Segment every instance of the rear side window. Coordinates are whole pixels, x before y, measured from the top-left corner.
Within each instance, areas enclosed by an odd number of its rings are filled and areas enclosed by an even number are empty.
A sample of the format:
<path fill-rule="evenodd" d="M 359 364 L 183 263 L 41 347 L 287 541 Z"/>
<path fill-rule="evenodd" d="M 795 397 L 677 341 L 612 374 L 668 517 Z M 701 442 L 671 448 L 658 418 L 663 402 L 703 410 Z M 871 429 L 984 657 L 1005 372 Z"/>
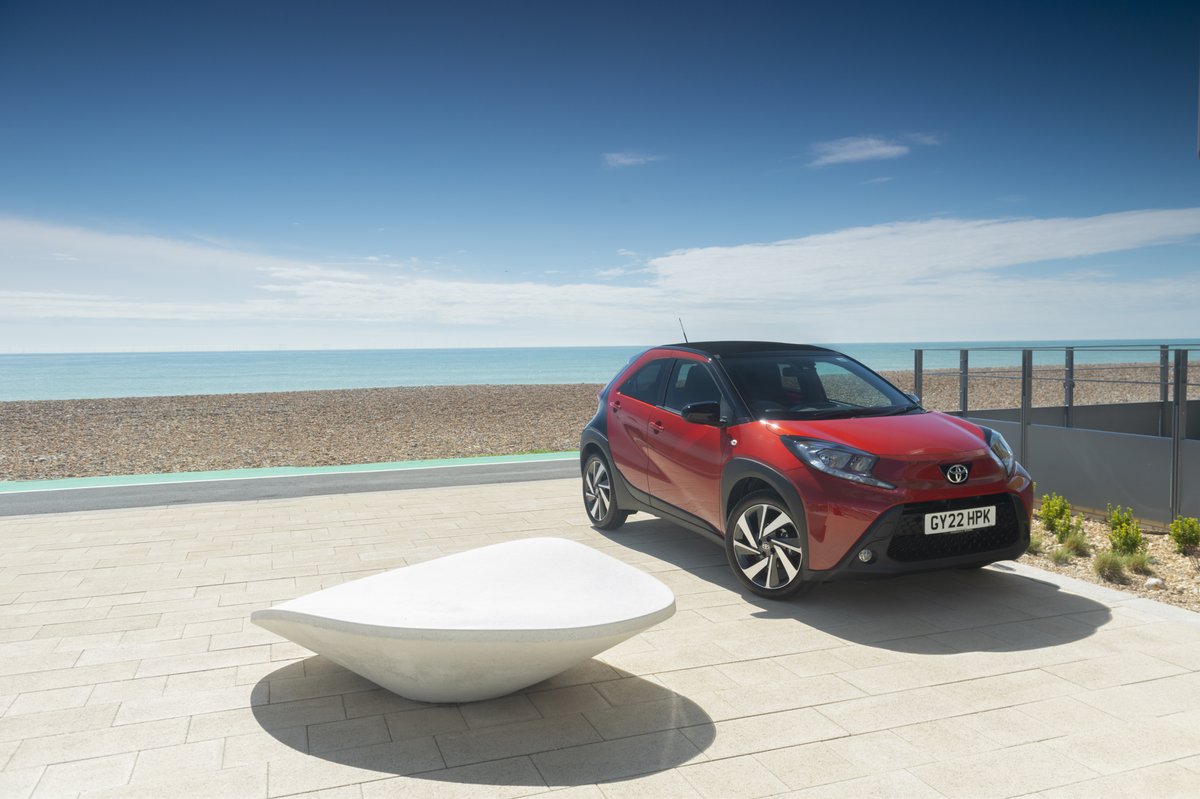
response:
<path fill-rule="evenodd" d="M 651 404 L 656 404 L 660 395 L 660 387 L 671 363 L 671 359 L 658 359 L 644 365 L 622 383 L 618 390 L 623 395 Z"/>

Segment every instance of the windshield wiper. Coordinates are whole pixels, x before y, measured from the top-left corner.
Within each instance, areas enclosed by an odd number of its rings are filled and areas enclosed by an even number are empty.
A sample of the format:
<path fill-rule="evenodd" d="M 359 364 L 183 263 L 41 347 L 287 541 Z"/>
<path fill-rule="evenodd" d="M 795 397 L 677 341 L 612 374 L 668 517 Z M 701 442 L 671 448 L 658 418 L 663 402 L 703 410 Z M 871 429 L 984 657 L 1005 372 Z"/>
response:
<path fill-rule="evenodd" d="M 859 415 L 860 408 L 838 408 L 828 410 L 808 412 L 798 412 L 805 415 L 798 417 L 804 420 L 811 419 L 847 418 Z"/>
<path fill-rule="evenodd" d="M 920 405 L 913 403 L 897 407 L 889 406 L 881 409 L 858 407 L 846 407 L 822 410 L 802 411 L 793 411 L 785 409 L 774 409 L 761 412 L 760 417 L 802 421 L 841 418 L 856 418 L 898 415 L 920 409 Z"/>
<path fill-rule="evenodd" d="M 830 413 L 845 414 L 846 418 L 855 418 L 878 417 L 899 415 L 920 409 L 922 408 L 916 403 L 909 403 L 903 406 L 880 408 L 863 408 L 841 409 Z M 830 418 L 827 416 L 818 416 L 813 418 Z"/>

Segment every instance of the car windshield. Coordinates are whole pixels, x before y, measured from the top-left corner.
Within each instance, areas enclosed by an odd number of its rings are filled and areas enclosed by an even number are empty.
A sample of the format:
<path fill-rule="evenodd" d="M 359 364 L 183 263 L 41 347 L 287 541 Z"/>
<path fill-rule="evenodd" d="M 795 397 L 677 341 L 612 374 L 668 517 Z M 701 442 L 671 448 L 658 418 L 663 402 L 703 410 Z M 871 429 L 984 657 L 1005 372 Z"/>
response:
<path fill-rule="evenodd" d="M 847 357 L 834 353 L 781 352 L 745 354 L 722 359 L 723 367 L 748 407 L 757 418 L 804 420 L 899 414 L 917 410 L 918 406 L 905 395 L 873 372 Z"/>

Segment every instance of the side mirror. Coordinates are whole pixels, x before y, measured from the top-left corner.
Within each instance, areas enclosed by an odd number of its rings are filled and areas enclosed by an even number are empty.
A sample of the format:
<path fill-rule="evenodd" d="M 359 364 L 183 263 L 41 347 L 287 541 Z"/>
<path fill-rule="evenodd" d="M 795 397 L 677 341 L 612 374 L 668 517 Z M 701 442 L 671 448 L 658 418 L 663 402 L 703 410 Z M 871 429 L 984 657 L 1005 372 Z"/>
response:
<path fill-rule="evenodd" d="M 720 403 L 713 401 L 691 403 L 683 407 L 681 414 L 682 418 L 690 423 L 714 426 L 720 426 L 724 423 L 720 413 Z"/>

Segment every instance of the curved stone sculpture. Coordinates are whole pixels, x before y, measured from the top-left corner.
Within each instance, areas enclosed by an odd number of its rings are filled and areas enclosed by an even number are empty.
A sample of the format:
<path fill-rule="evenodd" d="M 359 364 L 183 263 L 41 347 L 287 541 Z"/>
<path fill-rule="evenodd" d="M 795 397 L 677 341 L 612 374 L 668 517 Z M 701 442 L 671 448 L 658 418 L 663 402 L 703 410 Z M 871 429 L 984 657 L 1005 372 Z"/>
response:
<path fill-rule="evenodd" d="M 252 613 L 252 622 L 305 647 L 406 698 L 429 702 L 469 702 L 502 696 L 551 677 L 670 617 L 675 611 L 674 593 L 656 578 L 580 543 L 558 538 L 533 538 L 484 547 L 345 583 Z"/>

